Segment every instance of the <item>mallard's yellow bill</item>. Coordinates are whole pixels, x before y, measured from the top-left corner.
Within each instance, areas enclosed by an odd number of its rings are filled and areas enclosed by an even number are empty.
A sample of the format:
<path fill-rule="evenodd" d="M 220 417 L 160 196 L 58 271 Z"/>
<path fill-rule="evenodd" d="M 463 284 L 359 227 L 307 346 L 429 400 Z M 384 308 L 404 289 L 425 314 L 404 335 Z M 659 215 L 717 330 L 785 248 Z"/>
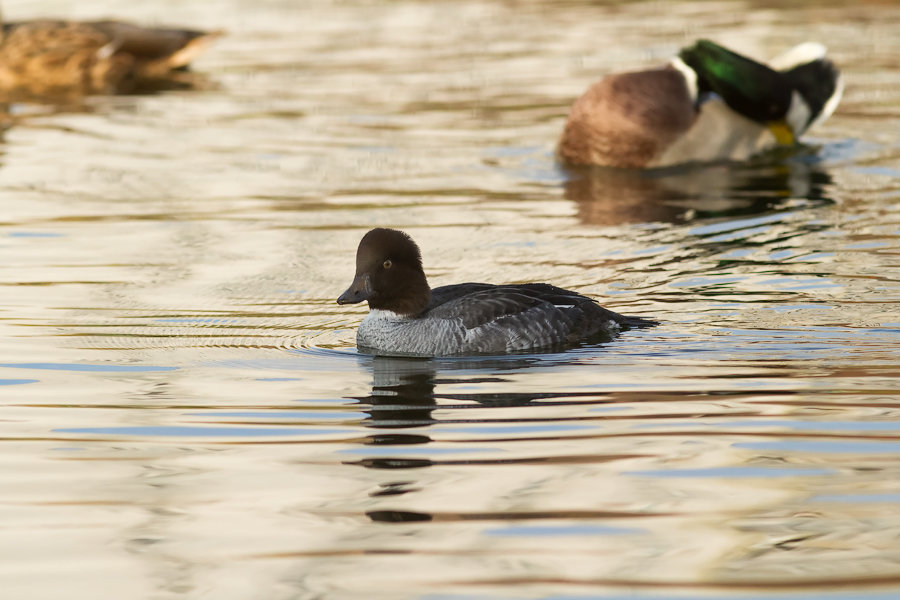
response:
<path fill-rule="evenodd" d="M 775 137 L 779 145 L 790 146 L 795 144 L 795 136 L 791 130 L 784 121 L 774 121 L 768 123 L 768 127 Z"/>

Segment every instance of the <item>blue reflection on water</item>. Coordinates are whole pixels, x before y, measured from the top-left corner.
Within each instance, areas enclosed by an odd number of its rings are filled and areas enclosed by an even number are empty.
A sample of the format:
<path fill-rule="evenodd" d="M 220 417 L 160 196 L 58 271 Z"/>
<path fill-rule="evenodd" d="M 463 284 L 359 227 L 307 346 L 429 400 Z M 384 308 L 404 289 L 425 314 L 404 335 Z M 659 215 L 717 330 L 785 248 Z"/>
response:
<path fill-rule="evenodd" d="M 895 453 L 900 452 L 900 442 L 864 441 L 817 441 L 795 440 L 782 440 L 784 441 L 761 442 L 750 442 L 734 443 L 733 447 L 738 448 L 760 450 L 771 450 L 798 451 L 818 453 Z"/>
<path fill-rule="evenodd" d="M 250 427 L 202 427 L 180 426 L 124 426 L 122 427 L 103 427 L 69 428 L 55 429 L 54 432 L 61 433 L 111 434 L 120 435 L 204 437 L 263 437 L 309 435 L 340 434 L 350 434 L 355 430 L 347 429 L 290 428 Z"/>
<path fill-rule="evenodd" d="M 86 372 L 148 372 L 171 371 L 177 370 L 177 367 L 142 365 L 100 364 L 66 363 L 0 363 L 0 367 L 45 370 L 52 370 Z"/>
<path fill-rule="evenodd" d="M 900 177 L 900 170 L 885 166 L 856 166 L 851 169 L 857 172 L 866 174 L 881 175 L 894 178 Z"/>
<path fill-rule="evenodd" d="M 702 469 L 683 469 L 632 471 L 624 472 L 625 475 L 675 478 L 673 477 L 750 478 L 792 477 L 799 476 L 821 476 L 835 474 L 836 470 L 821 468 L 778 468 L 756 467 L 715 467 Z"/>
<path fill-rule="evenodd" d="M 23 238 L 53 238 L 64 237 L 64 234 L 60 233 L 42 232 L 29 232 L 23 231 L 21 232 L 11 232 L 7 234 L 8 237 Z"/>
<path fill-rule="evenodd" d="M 489 426 L 481 425 L 468 427 L 452 426 L 439 427 L 442 432 L 489 434 L 501 433 L 505 434 L 514 433 L 527 433 L 572 431 L 594 429 L 599 429 L 595 426 L 583 425 L 569 425 L 547 424 L 545 425 L 513 425 L 503 426 L 499 425 Z"/>
<path fill-rule="evenodd" d="M 238 418 L 285 419 L 291 418 L 302 419 L 338 419 L 343 420 L 367 417 L 366 413 L 351 411 L 235 411 L 223 412 L 211 411 L 209 412 L 199 412 L 185 413 L 185 416 L 220 417 Z"/>
<path fill-rule="evenodd" d="M 757 217 L 738 219 L 733 219 L 722 222 L 701 225 L 693 228 L 688 231 L 688 235 L 698 236 L 702 236 L 756 227 L 767 224 L 777 223 L 781 221 L 785 218 L 785 214 L 774 214 Z"/>
<path fill-rule="evenodd" d="M 744 277 L 728 276 L 696 276 L 694 277 L 670 283 L 670 287 L 678 288 L 713 285 L 719 285 L 744 281 Z"/>
<path fill-rule="evenodd" d="M 848 421 L 816 421 L 782 420 L 757 420 L 749 419 L 740 421 L 724 421 L 710 422 L 688 421 L 674 421 L 666 423 L 653 423 L 637 424 L 632 427 L 636 429 L 682 427 L 692 426 L 697 427 L 732 428 L 749 428 L 778 427 L 796 430 L 839 431 L 887 431 L 900 430 L 900 421 L 876 421 L 870 422 Z"/>
<path fill-rule="evenodd" d="M 780 313 L 793 310 L 832 310 L 835 308 L 829 305 L 823 304 L 797 303 L 784 303 L 782 304 L 764 307 L 764 309 Z"/>
<path fill-rule="evenodd" d="M 32 383 L 36 383 L 40 380 L 30 379 L 0 379 L 0 386 L 9 385 L 18 385 Z"/>

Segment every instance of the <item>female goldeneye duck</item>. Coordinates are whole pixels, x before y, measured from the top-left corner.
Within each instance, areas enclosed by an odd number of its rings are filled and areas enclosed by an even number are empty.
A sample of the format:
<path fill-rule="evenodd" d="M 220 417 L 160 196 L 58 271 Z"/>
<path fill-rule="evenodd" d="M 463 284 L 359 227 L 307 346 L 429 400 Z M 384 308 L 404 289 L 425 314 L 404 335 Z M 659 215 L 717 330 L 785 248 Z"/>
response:
<path fill-rule="evenodd" d="M 573 105 L 558 146 L 559 159 L 569 164 L 632 168 L 664 167 L 691 162 L 742 160 L 779 146 L 792 146 L 807 129 L 823 121 L 834 111 L 841 97 L 843 87 L 839 71 L 825 55 L 827 49 L 821 44 L 808 42 L 791 49 L 766 65 L 740 55 L 708 40 L 699 40 L 662 67 L 640 71 L 611 74 L 589 88 Z"/>
<path fill-rule="evenodd" d="M 370 311 L 360 325 L 357 334 L 357 345 L 361 351 L 377 354 L 432 356 L 471 354 L 499 354 L 551 348 L 587 341 L 607 341 L 624 328 L 650 326 L 657 322 L 641 318 L 621 315 L 603 308 L 591 299 L 574 292 L 543 283 L 497 285 L 481 283 L 463 283 L 430 289 L 423 270 L 420 250 L 413 240 L 402 231 L 376 227 L 362 238 L 357 251 L 355 277 L 351 285 L 336 301 L 341 304 L 368 302 Z"/>

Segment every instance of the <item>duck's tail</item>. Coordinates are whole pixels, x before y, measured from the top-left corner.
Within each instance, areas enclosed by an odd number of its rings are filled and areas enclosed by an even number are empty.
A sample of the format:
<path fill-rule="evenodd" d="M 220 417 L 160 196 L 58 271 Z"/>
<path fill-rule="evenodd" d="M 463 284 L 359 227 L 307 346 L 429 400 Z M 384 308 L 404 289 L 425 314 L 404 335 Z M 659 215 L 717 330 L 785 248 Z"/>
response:
<path fill-rule="evenodd" d="M 658 321 L 641 317 L 630 315 L 619 315 L 623 318 L 617 322 L 628 328 L 640 328 L 656 326 L 660 324 Z"/>
<path fill-rule="evenodd" d="M 139 66 L 140 75 L 146 77 L 160 77 L 171 71 L 185 68 L 193 60 L 215 39 L 222 35 L 221 31 L 208 32 L 188 29 L 144 27 L 125 22 L 109 21 L 100 21 L 89 24 L 106 34 L 112 41 L 111 51 L 127 53 L 135 58 Z"/>
<path fill-rule="evenodd" d="M 841 98 L 843 90 L 843 81 L 837 68 L 832 61 L 825 56 L 827 50 L 822 44 L 808 42 L 797 46 L 771 61 L 772 66 L 778 69 L 791 85 L 802 97 L 809 108 L 810 114 L 804 127 L 803 131 L 825 120 L 833 113 Z"/>

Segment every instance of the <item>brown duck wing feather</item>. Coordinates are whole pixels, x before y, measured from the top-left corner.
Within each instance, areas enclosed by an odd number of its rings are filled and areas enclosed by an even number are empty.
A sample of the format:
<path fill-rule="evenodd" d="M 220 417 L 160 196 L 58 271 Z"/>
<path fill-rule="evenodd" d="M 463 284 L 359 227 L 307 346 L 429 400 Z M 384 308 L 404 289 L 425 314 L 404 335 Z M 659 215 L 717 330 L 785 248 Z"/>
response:
<path fill-rule="evenodd" d="M 6 25 L 4 38 L 0 48 L 0 85 L 5 90 L 23 90 L 37 95 L 58 93 L 69 90 L 85 93 L 93 88 L 105 87 L 105 81 L 117 79 L 120 71 L 123 77 L 129 66 L 123 63 L 117 68 L 100 69 L 97 54 L 110 40 L 102 33 L 81 24 L 56 21 L 34 21 L 26 23 Z"/>

